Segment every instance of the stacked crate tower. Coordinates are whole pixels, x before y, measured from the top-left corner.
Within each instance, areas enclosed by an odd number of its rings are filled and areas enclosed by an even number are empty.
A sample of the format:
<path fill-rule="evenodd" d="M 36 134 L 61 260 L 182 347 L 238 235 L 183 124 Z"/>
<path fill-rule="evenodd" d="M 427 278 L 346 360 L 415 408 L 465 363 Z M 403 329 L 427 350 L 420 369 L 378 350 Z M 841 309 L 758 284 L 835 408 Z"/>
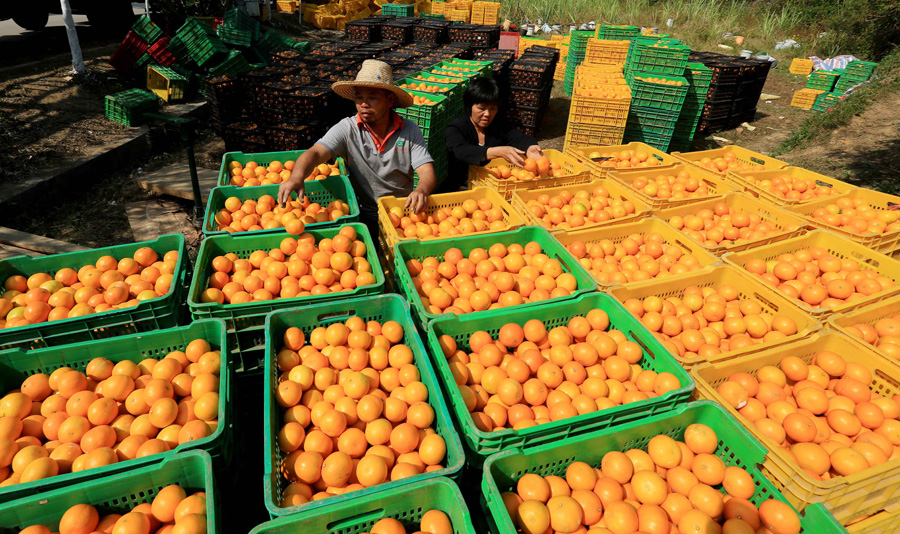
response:
<path fill-rule="evenodd" d="M 529 135 L 537 136 L 545 112 L 548 106 L 553 86 L 553 77 L 559 57 L 559 49 L 541 46 L 532 46 L 516 61 L 511 66 L 509 72 L 509 95 L 507 109 L 507 116 L 510 127 L 520 130 Z"/>
<path fill-rule="evenodd" d="M 566 96 L 572 96 L 574 85 L 577 68 L 585 59 L 587 51 L 587 42 L 594 37 L 594 33 L 589 31 L 573 31 L 570 35 L 570 41 L 566 64 L 566 71 L 564 81 L 564 88 Z"/>
<path fill-rule="evenodd" d="M 679 41 L 662 36 L 639 36 L 632 41 L 625 70 L 626 79 L 632 91 L 632 100 L 624 137 L 625 142 L 640 141 L 662 151 L 668 151 L 670 143 L 675 132 L 689 88 L 689 83 L 684 75 L 691 49 Z"/>
<path fill-rule="evenodd" d="M 631 91 L 626 82 L 623 71 L 627 57 L 629 40 L 611 40 L 591 39 L 587 42 L 585 59 L 576 69 L 572 90 L 572 99 L 564 146 L 575 145 L 584 146 L 620 144 L 623 138 L 631 100 Z"/>

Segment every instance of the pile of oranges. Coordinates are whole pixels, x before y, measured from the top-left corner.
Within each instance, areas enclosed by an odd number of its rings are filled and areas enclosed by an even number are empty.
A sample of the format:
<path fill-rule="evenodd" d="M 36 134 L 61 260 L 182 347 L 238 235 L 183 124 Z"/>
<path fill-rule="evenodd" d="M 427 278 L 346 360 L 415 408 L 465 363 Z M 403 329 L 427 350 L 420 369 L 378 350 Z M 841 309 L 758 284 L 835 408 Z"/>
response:
<path fill-rule="evenodd" d="M 837 198 L 834 202 L 822 208 L 815 209 L 810 215 L 814 220 L 834 227 L 843 228 L 851 232 L 861 234 L 880 234 L 900 230 L 900 211 L 880 209 L 870 205 L 865 199 Z"/>
<path fill-rule="evenodd" d="M 695 215 L 675 216 L 669 218 L 668 223 L 683 233 L 707 246 L 719 246 L 730 245 L 744 241 L 761 239 L 769 235 L 790 229 L 780 229 L 757 214 L 740 212 L 724 202 L 717 202 L 712 209 L 706 208 L 698 209 Z"/>
<path fill-rule="evenodd" d="M 714 430 L 704 424 L 690 424 L 685 431 L 683 442 L 662 434 L 650 438 L 648 448 L 606 452 L 597 467 L 581 461 L 569 463 L 563 476 L 541 476 L 534 473 L 524 474 L 517 482 L 515 489 L 501 494 L 510 517 L 523 534 L 594 532 L 603 533 L 736 533 L 770 532 L 780 534 L 798 534 L 801 529 L 800 518 L 790 506 L 778 500 L 765 499 L 758 508 L 751 501 L 757 491 L 753 477 L 741 467 L 727 466 L 717 454 L 718 438 Z"/>
<path fill-rule="evenodd" d="M 160 360 L 148 358 L 138 363 L 126 360 L 115 363 L 105 358 L 94 358 L 83 371 L 61 366 L 49 375 L 37 373 L 24 380 L 19 390 L 7 394 L 0 401 L 0 487 L 39 480 L 71 472 L 77 472 L 169 451 L 181 444 L 210 436 L 218 426 L 220 350 L 212 350 L 207 340 L 197 339 L 190 342 L 183 351 L 172 351 Z"/>
<path fill-rule="evenodd" d="M 267 166 L 259 165 L 256 161 L 251 161 L 244 165 L 234 160 L 230 165 L 231 178 L 229 185 L 244 187 L 279 184 L 289 180 L 295 161 L 273 161 Z M 335 164 L 319 164 L 305 181 L 309 181 L 321 179 L 340 174 L 339 166 Z"/>
<path fill-rule="evenodd" d="M 425 97 L 420 96 L 416 95 L 412 95 L 413 97 L 413 105 L 423 105 L 432 106 L 437 103 Z"/>
<path fill-rule="evenodd" d="M 745 164 L 739 161 L 733 152 L 725 152 L 722 157 L 711 158 L 707 157 L 702 158 L 695 163 L 699 166 L 717 173 L 723 173 L 733 171 L 763 171 L 768 169 L 764 166 L 756 164 Z"/>
<path fill-rule="evenodd" d="M 310 201 L 309 197 L 304 196 L 302 200 L 292 200 L 284 207 L 278 206 L 274 197 L 270 195 L 262 195 L 257 200 L 249 199 L 242 201 L 236 197 L 230 197 L 225 200 L 223 209 L 219 210 L 214 217 L 217 230 L 223 230 L 230 233 L 285 228 L 290 235 L 301 235 L 304 231 L 305 225 L 333 221 L 350 214 L 350 208 L 346 201 L 335 200 L 325 206 Z"/>
<path fill-rule="evenodd" d="M 523 181 L 544 178 L 565 176 L 565 171 L 563 171 L 558 163 L 551 162 L 547 157 L 543 156 L 537 159 L 528 158 L 524 160 L 522 168 L 511 168 L 505 165 L 500 165 L 493 167 L 488 167 L 485 169 L 496 178 Z"/>
<path fill-rule="evenodd" d="M 206 496 L 205 492 L 195 492 L 189 495 L 180 485 L 174 484 L 166 487 L 159 491 L 151 502 L 138 505 L 125 514 L 112 513 L 101 517 L 95 506 L 88 504 L 77 504 L 70 507 L 61 516 L 56 531 L 60 534 L 73 534 L 99 532 L 130 534 L 172 533 L 185 534 L 207 534 L 207 519 Z M 51 529 L 44 525 L 34 525 L 20 531 L 20 534 L 51 534 Z"/>
<path fill-rule="evenodd" d="M 410 84 L 400 84 L 399 87 L 406 89 L 422 91 L 427 92 L 446 92 L 451 89 L 447 87 L 441 87 L 434 85 L 428 85 L 425 83 L 412 83 Z"/>
<path fill-rule="evenodd" d="M 588 83 L 580 83 L 575 90 L 575 97 L 586 97 L 618 100 L 625 99 L 630 99 L 631 95 L 631 89 L 626 85 Z"/>
<path fill-rule="evenodd" d="M 661 174 L 652 179 L 642 175 L 634 177 L 628 185 L 634 189 L 652 198 L 665 199 L 680 199 L 705 197 L 710 195 L 709 189 L 706 182 L 691 175 L 689 171 L 683 168 L 679 170 L 672 169 L 671 174 Z"/>
<path fill-rule="evenodd" d="M 672 373 L 660 373 L 640 367 L 644 352 L 640 345 L 627 339 L 621 331 L 611 328 L 608 315 L 602 309 L 595 309 L 582 316 L 574 316 L 566 325 L 549 329 L 538 319 L 529 320 L 523 325 L 508 323 L 500 329 L 495 340 L 487 331 L 475 331 L 467 341 L 469 352 L 462 350 L 451 336 L 443 335 L 439 341 L 461 395 L 478 429 L 484 432 L 507 428 L 518 430 L 606 409 L 659 396 L 682 386 Z"/>
<path fill-rule="evenodd" d="M 371 265 L 366 259 L 367 248 L 352 226 L 344 226 L 334 238 L 323 238 L 317 244 L 314 235 L 306 233 L 297 238 L 287 237 L 282 240 L 279 247 L 270 251 L 256 250 L 246 258 L 240 258 L 236 253 L 228 253 L 214 258 L 211 264 L 213 271 L 208 280 L 208 285 L 201 295 L 201 303 L 240 304 L 251 302 L 350 291 L 376 282 Z"/>
<path fill-rule="evenodd" d="M 820 185 L 813 179 L 795 178 L 786 172 L 772 179 L 759 179 L 751 174 L 742 173 L 741 178 L 749 183 L 782 199 L 797 201 L 806 201 L 834 195 L 836 194 L 833 188 L 827 185 Z M 759 171 L 766 170 L 765 167 L 748 167 L 742 168 L 728 168 L 732 170 Z"/>
<path fill-rule="evenodd" d="M 660 165 L 660 161 L 644 151 L 637 150 L 606 151 L 601 149 L 592 151 L 588 153 L 583 150 L 575 150 L 583 157 L 588 158 L 594 161 L 602 167 L 619 168 L 648 167 L 652 167 Z"/>
<path fill-rule="evenodd" d="M 578 228 L 591 223 L 598 223 L 622 218 L 634 214 L 636 210 L 634 203 L 626 199 L 611 197 L 609 190 L 601 185 L 595 187 L 591 190 L 585 189 L 576 189 L 573 193 L 567 190 L 551 197 L 547 194 L 540 195 L 536 200 L 527 201 L 526 206 L 534 217 L 541 220 L 544 226 L 551 229 L 561 229 Z"/>
<path fill-rule="evenodd" d="M 137 306 L 140 301 L 153 299 L 166 295 L 170 290 L 178 259 L 178 251 L 168 251 L 161 260 L 156 251 L 149 247 L 143 247 L 136 250 L 132 258 L 125 257 L 119 260 L 109 255 L 100 257 L 95 264 L 84 265 L 77 270 L 68 267 L 60 269 L 52 276 L 46 273 L 36 273 L 29 276 L 15 275 L 8 277 L 4 282 L 0 305 L 0 328 L 10 328 L 63 319 Z"/>
<path fill-rule="evenodd" d="M 449 517 L 443 512 L 439 510 L 430 510 L 424 513 L 420 521 L 418 530 L 410 534 L 453 534 L 454 531 Z M 375 523 L 370 531 L 362 534 L 409 534 L 403 523 L 396 519 L 390 518 L 384 518 Z"/>
<path fill-rule="evenodd" d="M 683 274 L 703 268 L 698 258 L 691 254 L 687 254 L 678 246 L 668 245 L 661 234 L 654 232 L 645 235 L 635 233 L 616 243 L 608 238 L 592 244 L 587 244 L 582 241 L 574 241 L 565 247 L 597 281 L 605 284 L 637 282 L 651 279 Z"/>
<path fill-rule="evenodd" d="M 654 296 L 640 300 L 633 298 L 625 300 L 624 307 L 641 321 L 644 326 L 664 342 L 671 352 L 683 358 L 710 357 L 763 343 L 769 343 L 796 334 L 798 330 L 796 322 L 790 317 L 774 315 L 763 309 L 759 302 L 750 298 L 741 298 L 739 288 L 724 283 L 716 288 L 691 286 L 684 289 L 681 297 L 670 296 L 664 299 Z"/>
<path fill-rule="evenodd" d="M 900 397 L 888 398 L 869 390 L 872 372 L 861 364 L 847 361 L 832 351 L 819 351 L 810 364 L 795 356 L 786 356 L 778 366 L 764 366 L 758 369 L 755 376 L 748 373 L 735 373 L 716 388 L 719 395 L 753 425 L 759 433 L 783 448 L 789 458 L 817 481 L 853 474 L 897 458 L 900 442 Z"/>
<path fill-rule="evenodd" d="M 894 286 L 896 281 L 862 265 L 855 260 L 848 258 L 841 259 L 831 254 L 824 247 L 812 247 L 797 250 L 793 253 L 782 254 L 768 262 L 758 258 L 752 258 L 746 261 L 743 266 L 746 270 L 790 297 L 799 300 L 815 308 L 831 308 L 879 293 Z"/>
<path fill-rule="evenodd" d="M 847 330 L 867 343 L 877 348 L 885 354 L 897 360 L 900 360 L 900 312 L 892 316 L 885 317 L 876 321 L 873 325 L 862 323 L 858 323 L 848 327 Z"/>
<path fill-rule="evenodd" d="M 508 307 L 555 298 L 566 297 L 577 289 L 577 280 L 571 273 L 565 272 L 562 264 L 543 253 L 540 244 L 531 242 L 524 245 L 512 244 L 508 247 L 500 243 L 493 244 L 488 250 L 481 248 L 474 248 L 467 257 L 457 248 L 450 248 L 443 253 L 443 260 L 432 256 L 421 260 L 411 259 L 406 262 L 406 267 L 428 313 L 436 314 L 447 313 L 462 314 Z"/>
<path fill-rule="evenodd" d="M 414 79 L 439 83 L 450 84 L 456 84 L 460 83 L 465 80 L 459 78 L 455 78 L 439 77 L 431 75 L 429 76 L 417 75 Z"/>
<path fill-rule="evenodd" d="M 403 237 L 415 237 L 420 239 L 433 236 L 443 236 L 468 234 L 485 231 L 501 231 L 509 228 L 503 219 L 505 213 L 498 207 L 494 207 L 492 202 L 488 199 L 467 199 L 460 205 L 452 208 L 446 207 L 436 209 L 432 214 L 416 213 L 404 214 L 403 209 L 398 207 L 391 208 L 388 213 L 388 217 L 392 225 Z"/>
<path fill-rule="evenodd" d="M 405 329 L 395 321 L 366 321 L 354 316 L 345 322 L 314 328 L 307 337 L 297 326 L 287 329 L 275 362 L 281 375 L 275 393 L 276 400 L 284 410 L 283 424 L 277 435 L 277 445 L 285 455 L 280 469 L 290 483 L 283 492 L 281 506 L 288 507 L 441 469 L 446 453 L 446 442 L 434 431 L 435 411 L 427 401 L 432 393 L 421 381 L 412 350 L 403 343 Z"/>
<path fill-rule="evenodd" d="M 677 80 L 669 80 L 664 78 L 650 77 L 635 77 L 636 80 L 648 83 L 661 84 L 659 85 L 683 86 L 684 82 Z"/>
<path fill-rule="evenodd" d="M 436 68 L 431 71 L 431 73 L 438 76 L 453 77 L 457 78 L 463 75 L 461 69 L 440 68 Z M 438 80 L 429 80 L 432 81 L 440 81 Z"/>

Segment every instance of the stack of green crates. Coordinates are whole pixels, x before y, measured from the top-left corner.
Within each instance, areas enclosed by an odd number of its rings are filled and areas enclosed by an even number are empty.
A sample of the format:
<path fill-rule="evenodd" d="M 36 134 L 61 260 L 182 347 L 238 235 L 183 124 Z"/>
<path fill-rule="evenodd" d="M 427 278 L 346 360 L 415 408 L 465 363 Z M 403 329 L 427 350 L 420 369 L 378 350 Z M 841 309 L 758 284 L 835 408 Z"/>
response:
<path fill-rule="evenodd" d="M 224 43 L 241 47 L 247 47 L 251 45 L 253 40 L 251 31 L 232 28 L 223 24 L 217 28 L 217 34 Z"/>
<path fill-rule="evenodd" d="M 418 91 L 447 97 L 449 118 L 452 119 L 461 116 L 463 108 L 463 94 L 467 86 L 461 83 L 457 84 L 442 83 L 420 80 L 410 77 L 397 81 L 395 85 L 410 84 L 425 84 L 439 89 L 439 91 L 424 91 L 418 88 Z"/>
<path fill-rule="evenodd" d="M 439 184 L 446 178 L 449 168 L 449 161 L 447 157 L 446 142 L 446 127 L 450 119 L 448 97 L 433 93 L 429 93 L 412 90 L 407 90 L 411 95 L 422 97 L 434 102 L 434 105 L 415 105 L 405 108 L 397 108 L 396 110 L 399 115 L 417 124 L 426 140 L 426 146 L 434 161 L 435 171 Z"/>
<path fill-rule="evenodd" d="M 228 74 L 233 75 L 237 75 L 247 71 L 251 70 L 250 64 L 244 56 L 239 50 L 232 50 L 222 62 L 209 70 L 210 76 L 218 76 Z"/>
<path fill-rule="evenodd" d="M 689 84 L 688 90 L 683 107 L 675 126 L 675 130 L 669 147 L 670 151 L 685 151 L 689 150 L 701 117 L 708 90 L 712 79 L 712 71 L 701 63 L 688 63 L 684 71 L 684 76 Z"/>
<path fill-rule="evenodd" d="M 566 64 L 566 71 L 564 81 L 564 88 L 566 95 L 571 96 L 573 92 L 575 76 L 577 68 L 585 59 L 588 41 L 594 37 L 594 33 L 590 31 L 573 31 L 571 33 L 569 49 Z"/>
<path fill-rule="evenodd" d="M 136 126 L 143 122 L 144 114 L 157 111 L 159 103 L 158 97 L 150 92 L 138 89 L 129 89 L 115 94 L 106 96 L 105 105 L 105 116 L 109 119 L 127 126 Z"/>
<path fill-rule="evenodd" d="M 189 58 L 201 68 L 221 54 L 227 54 L 229 50 L 214 31 L 208 24 L 189 18 L 179 29 L 169 45 L 171 52 L 172 41 L 178 40 L 186 48 Z M 180 60 L 179 54 L 173 53 Z"/>
<path fill-rule="evenodd" d="M 382 15 L 390 15 L 398 17 L 413 17 L 415 14 L 415 5 L 395 4 L 382 4 Z"/>
<path fill-rule="evenodd" d="M 254 41 L 258 39 L 260 35 L 260 24 L 258 20 L 254 19 L 242 11 L 235 7 L 225 12 L 224 17 L 224 26 L 234 29 L 249 31 L 251 35 L 251 39 Z"/>
<path fill-rule="evenodd" d="M 812 109 L 815 111 L 824 112 L 831 108 L 840 102 L 841 94 L 834 92 L 827 92 L 819 95 L 816 100 Z"/>
<path fill-rule="evenodd" d="M 834 92 L 842 94 L 852 87 L 868 80 L 871 76 L 877 63 L 856 60 L 849 63 L 834 88 Z"/>
<path fill-rule="evenodd" d="M 685 69 L 691 49 L 676 39 L 661 39 L 653 40 L 642 38 L 632 40 L 627 63 L 629 69 L 641 72 L 651 72 L 664 74 L 681 75 Z"/>
<path fill-rule="evenodd" d="M 840 76 L 839 74 L 829 71 L 821 71 L 815 71 L 811 73 L 806 86 L 808 88 L 829 92 L 833 90 Z"/>
<path fill-rule="evenodd" d="M 597 29 L 596 36 L 598 39 L 607 40 L 629 40 L 640 35 L 640 28 L 634 26 L 612 25 L 599 25 Z"/>
<path fill-rule="evenodd" d="M 662 42 L 669 41 L 668 34 L 648 34 L 644 35 L 639 35 L 631 39 L 628 54 L 628 60 L 625 67 L 634 70 L 632 63 L 634 59 L 636 50 L 638 46 L 646 46 Z M 674 39 L 670 39 L 673 41 L 680 43 L 680 41 Z M 686 55 L 685 57 L 685 64 L 686 62 Z"/>

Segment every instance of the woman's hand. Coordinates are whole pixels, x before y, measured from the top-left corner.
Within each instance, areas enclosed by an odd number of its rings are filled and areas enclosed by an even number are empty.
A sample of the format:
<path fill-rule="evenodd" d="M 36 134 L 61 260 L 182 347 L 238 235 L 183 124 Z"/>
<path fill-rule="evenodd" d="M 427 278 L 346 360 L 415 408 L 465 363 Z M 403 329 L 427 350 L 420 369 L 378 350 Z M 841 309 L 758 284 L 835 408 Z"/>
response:
<path fill-rule="evenodd" d="M 533 145 L 528 148 L 527 153 L 527 157 L 535 160 L 539 158 L 544 156 L 543 152 L 539 145 Z"/>
<path fill-rule="evenodd" d="M 415 213 L 421 213 L 428 205 L 428 196 L 424 193 L 418 190 L 414 190 L 407 198 L 405 208 L 410 209 Z"/>
<path fill-rule="evenodd" d="M 524 166 L 524 158 L 525 152 L 511 146 L 500 146 L 496 147 L 488 148 L 487 155 L 488 159 L 502 158 L 510 163 L 520 167 Z"/>
<path fill-rule="evenodd" d="M 296 181 L 292 178 L 279 185 L 278 198 L 279 206 L 284 207 L 291 199 L 291 194 L 293 191 L 297 191 L 299 200 L 303 198 L 305 193 L 305 185 L 304 180 Z"/>

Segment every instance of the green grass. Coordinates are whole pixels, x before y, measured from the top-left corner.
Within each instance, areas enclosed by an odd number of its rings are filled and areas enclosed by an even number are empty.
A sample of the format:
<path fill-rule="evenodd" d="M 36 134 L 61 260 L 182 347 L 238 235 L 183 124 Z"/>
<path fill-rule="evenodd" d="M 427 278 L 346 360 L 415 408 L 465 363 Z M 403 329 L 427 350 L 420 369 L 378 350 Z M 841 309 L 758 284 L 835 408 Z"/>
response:
<path fill-rule="evenodd" d="M 837 128 L 848 124 L 852 118 L 861 114 L 875 101 L 887 94 L 900 90 L 900 51 L 895 51 L 884 58 L 876 69 L 873 79 L 850 95 L 836 106 L 829 112 L 813 114 L 802 124 L 800 128 L 773 151 L 772 155 L 775 156 L 806 147 L 816 140 Z"/>

